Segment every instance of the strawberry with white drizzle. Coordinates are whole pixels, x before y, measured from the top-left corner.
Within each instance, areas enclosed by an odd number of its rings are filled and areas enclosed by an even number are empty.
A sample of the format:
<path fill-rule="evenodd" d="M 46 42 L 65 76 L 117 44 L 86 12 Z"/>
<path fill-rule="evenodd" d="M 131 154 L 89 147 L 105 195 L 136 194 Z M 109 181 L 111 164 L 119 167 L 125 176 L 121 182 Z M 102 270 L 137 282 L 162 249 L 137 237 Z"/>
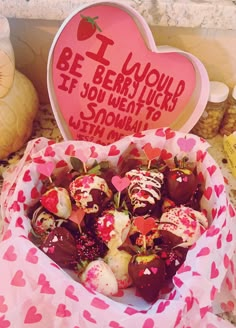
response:
<path fill-rule="evenodd" d="M 181 206 L 172 208 L 168 211 L 162 214 L 158 228 L 162 236 L 165 243 L 170 245 L 173 247 L 183 247 L 187 248 L 194 244 L 205 231 L 208 227 L 208 221 L 205 215 L 201 212 L 194 210 L 189 207 Z"/>
<path fill-rule="evenodd" d="M 94 174 L 86 174 L 78 177 L 70 183 L 69 187 L 70 195 L 74 200 L 78 208 L 82 208 L 86 214 L 99 214 L 106 205 L 109 200 L 110 200 L 112 196 L 112 192 L 104 179 Z"/>
<path fill-rule="evenodd" d="M 68 192 L 65 188 L 59 187 L 53 187 L 44 193 L 41 197 L 40 201 L 43 207 L 47 209 L 48 211 L 61 218 L 67 219 L 71 214 L 72 208 L 70 197 Z"/>
<path fill-rule="evenodd" d="M 150 214 L 157 210 L 159 211 L 158 206 L 159 208 L 161 197 L 161 192 L 163 184 L 164 177 L 163 173 L 162 173 L 157 170 L 150 170 L 134 169 L 127 172 L 125 176 L 129 178 L 130 182 L 128 189 L 128 197 L 131 203 L 131 207 L 133 215 L 145 215 Z"/>

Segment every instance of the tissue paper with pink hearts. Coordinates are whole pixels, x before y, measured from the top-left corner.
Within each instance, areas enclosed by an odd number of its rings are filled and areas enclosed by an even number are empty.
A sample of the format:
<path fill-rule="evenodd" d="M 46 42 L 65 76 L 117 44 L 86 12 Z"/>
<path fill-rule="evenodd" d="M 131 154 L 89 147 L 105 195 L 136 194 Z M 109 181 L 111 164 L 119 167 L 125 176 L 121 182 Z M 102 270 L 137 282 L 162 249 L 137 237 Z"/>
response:
<path fill-rule="evenodd" d="M 105 146 L 81 141 L 64 141 L 58 144 L 43 137 L 30 142 L 21 161 L 15 166 L 10 168 L 5 175 L 1 198 L 1 213 L 3 221 L 2 239 L 0 243 L 0 261 L 1 273 L 0 296 L 0 327 L 46 327 L 50 322 L 50 327 L 154 327 L 197 327 L 201 325 L 207 327 L 230 327 L 230 324 L 216 315 L 225 312 L 235 313 L 235 276 L 236 216 L 235 211 L 227 196 L 222 175 L 220 169 L 206 150 L 209 146 L 207 142 L 193 135 L 174 131 L 168 128 L 146 131 L 122 139 L 113 144 Z M 173 286 L 162 291 L 157 301 L 152 304 L 146 303 L 132 288 L 120 289 L 116 295 L 109 297 L 83 286 L 70 271 L 63 269 L 40 250 L 29 238 L 31 227 L 28 210 L 37 203 L 41 195 L 45 176 L 50 176 L 52 168 L 54 176 L 71 168 L 71 155 L 76 154 L 85 162 L 88 168 L 92 166 L 95 160 L 99 163 L 105 159 L 111 163 L 115 169 L 128 158 L 145 158 L 144 150 L 147 144 L 151 150 L 158 149 L 158 154 L 165 163 L 173 165 L 175 156 L 188 156 L 189 161 L 195 163 L 198 179 L 205 187 L 200 201 L 201 209 L 208 219 L 209 227 L 189 250 L 186 259 L 173 278 Z M 124 187 L 121 182 L 116 181 L 117 190 Z"/>

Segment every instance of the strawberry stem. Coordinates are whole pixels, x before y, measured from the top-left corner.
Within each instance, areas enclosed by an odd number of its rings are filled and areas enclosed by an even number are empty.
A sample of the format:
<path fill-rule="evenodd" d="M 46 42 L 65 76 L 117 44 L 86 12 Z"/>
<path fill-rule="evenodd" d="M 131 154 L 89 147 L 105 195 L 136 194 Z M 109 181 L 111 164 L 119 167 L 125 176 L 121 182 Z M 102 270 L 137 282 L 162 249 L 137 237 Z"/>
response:
<path fill-rule="evenodd" d="M 146 252 L 146 236 L 144 233 L 143 238 L 143 250 L 145 254 Z"/>
<path fill-rule="evenodd" d="M 92 26 L 95 26 L 98 31 L 101 32 L 103 31 L 101 29 L 95 21 L 95 20 L 99 18 L 98 16 L 92 18 L 92 17 L 81 15 L 82 18 L 88 20 L 86 21 L 92 24 Z"/>

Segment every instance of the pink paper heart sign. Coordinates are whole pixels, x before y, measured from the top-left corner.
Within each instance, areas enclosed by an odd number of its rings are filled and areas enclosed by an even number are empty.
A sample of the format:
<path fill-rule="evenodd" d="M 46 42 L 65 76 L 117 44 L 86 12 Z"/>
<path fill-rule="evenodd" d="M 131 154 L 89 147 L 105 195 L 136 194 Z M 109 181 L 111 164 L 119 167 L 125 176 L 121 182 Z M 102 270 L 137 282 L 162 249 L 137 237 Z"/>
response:
<path fill-rule="evenodd" d="M 137 228 L 139 232 L 143 235 L 145 235 L 155 227 L 156 223 L 155 224 L 155 219 L 151 217 L 145 218 L 141 216 L 134 218 L 134 224 Z"/>
<path fill-rule="evenodd" d="M 147 143 L 143 148 L 144 151 L 148 159 L 148 160 L 152 160 L 159 157 L 161 153 L 161 149 L 157 147 L 151 147 L 153 146 L 149 143 Z"/>
<path fill-rule="evenodd" d="M 140 132 L 144 130 L 167 126 L 177 130 L 188 132 L 200 117 L 208 99 L 208 78 L 205 68 L 193 55 L 176 51 L 158 52 L 150 30 L 141 15 L 129 6 L 110 2 L 99 2 L 82 7 L 67 18 L 56 35 L 49 54 L 48 65 L 48 88 L 51 104 L 59 127 L 64 138 L 69 139 L 92 141 L 101 144 L 110 144 L 124 136 Z"/>
<path fill-rule="evenodd" d="M 50 177 L 52 173 L 55 168 L 55 163 L 50 161 L 51 162 L 48 162 L 40 164 L 37 165 L 37 169 L 39 173 L 44 175 L 45 176 L 49 178 Z"/>
<path fill-rule="evenodd" d="M 125 188 L 129 186 L 130 182 L 130 179 L 127 177 L 125 177 L 113 176 L 111 182 L 112 180 L 112 183 L 117 190 L 119 192 L 120 192 L 125 189 Z"/>

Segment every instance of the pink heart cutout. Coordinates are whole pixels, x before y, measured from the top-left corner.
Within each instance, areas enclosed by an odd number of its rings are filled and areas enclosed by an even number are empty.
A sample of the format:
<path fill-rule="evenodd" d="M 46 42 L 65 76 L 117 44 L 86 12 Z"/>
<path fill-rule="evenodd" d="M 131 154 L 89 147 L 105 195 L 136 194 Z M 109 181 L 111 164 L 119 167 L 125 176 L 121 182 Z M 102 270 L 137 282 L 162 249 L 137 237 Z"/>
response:
<path fill-rule="evenodd" d="M 84 163 L 86 163 L 88 159 L 89 159 L 91 154 L 91 150 L 89 148 L 87 149 L 79 149 L 75 150 L 75 156 L 79 159 Z"/>
<path fill-rule="evenodd" d="M 196 140 L 192 138 L 186 139 L 188 138 L 180 138 L 177 140 L 177 144 L 179 145 L 181 151 L 188 153 L 189 152 L 192 150 L 196 143 Z"/>
<path fill-rule="evenodd" d="M 52 173 L 55 168 L 55 163 L 50 161 L 45 163 L 39 164 L 37 165 L 37 169 L 40 174 L 42 174 L 47 177 L 50 177 Z"/>
<path fill-rule="evenodd" d="M 155 227 L 156 223 L 155 224 L 155 219 L 151 217 L 148 217 L 146 220 L 144 217 L 140 216 L 134 219 L 134 224 L 137 228 L 139 232 L 143 235 L 146 235 L 149 231 Z"/>
<path fill-rule="evenodd" d="M 130 179 L 127 177 L 113 176 L 111 180 L 112 182 L 112 183 L 117 190 L 119 192 L 120 192 L 129 186 L 130 182 Z"/>
<path fill-rule="evenodd" d="M 159 157 L 161 153 L 161 149 L 157 147 L 151 147 L 153 146 L 149 143 L 147 143 L 143 148 L 144 151 L 148 159 L 149 160 L 151 161 L 152 160 Z"/>

